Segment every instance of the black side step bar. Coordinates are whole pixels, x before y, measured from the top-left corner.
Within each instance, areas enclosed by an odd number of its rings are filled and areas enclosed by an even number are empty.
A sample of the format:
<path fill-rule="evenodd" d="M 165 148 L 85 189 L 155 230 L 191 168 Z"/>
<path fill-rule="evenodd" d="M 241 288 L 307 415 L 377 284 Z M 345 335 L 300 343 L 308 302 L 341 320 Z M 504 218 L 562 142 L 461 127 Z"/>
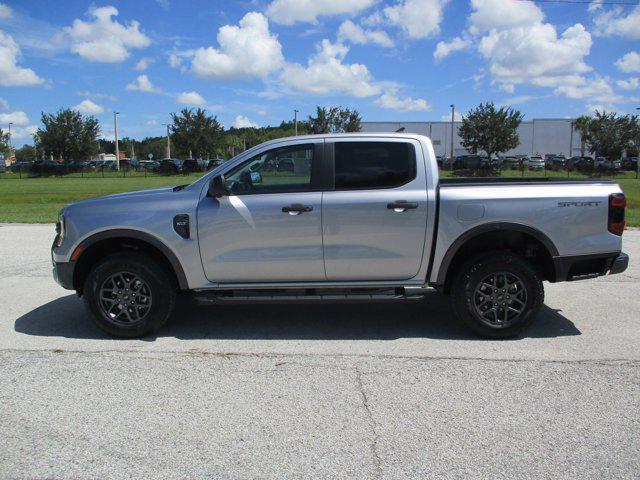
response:
<path fill-rule="evenodd" d="M 204 305 L 220 305 L 278 303 L 358 303 L 381 302 L 410 302 L 422 300 L 427 289 L 421 288 L 397 288 L 378 292 L 367 291 L 363 292 L 346 292 L 342 291 L 328 292 L 326 288 L 320 294 L 313 289 L 288 291 L 280 291 L 276 293 L 257 291 L 253 292 L 244 290 L 220 292 L 215 291 L 198 293 L 194 297 L 197 302 Z"/>

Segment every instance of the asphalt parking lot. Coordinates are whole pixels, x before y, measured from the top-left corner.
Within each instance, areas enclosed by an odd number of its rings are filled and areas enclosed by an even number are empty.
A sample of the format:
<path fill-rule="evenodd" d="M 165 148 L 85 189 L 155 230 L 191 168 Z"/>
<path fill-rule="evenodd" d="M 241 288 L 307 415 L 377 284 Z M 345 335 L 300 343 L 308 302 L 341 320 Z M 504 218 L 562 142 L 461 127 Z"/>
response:
<path fill-rule="evenodd" d="M 434 294 L 423 303 L 407 305 L 350 305 L 201 307 L 182 297 L 172 321 L 157 337 L 138 340 L 113 340 L 92 325 L 79 299 L 52 282 L 49 249 L 54 234 L 52 225 L 0 225 L 0 375 L 0 478 L 223 478 L 227 479 L 342 478 L 639 478 L 640 463 L 640 231 L 625 232 L 623 249 L 632 256 L 630 268 L 625 274 L 588 281 L 546 286 L 546 306 L 525 338 L 507 341 L 478 340 L 457 324 L 446 300 Z"/>

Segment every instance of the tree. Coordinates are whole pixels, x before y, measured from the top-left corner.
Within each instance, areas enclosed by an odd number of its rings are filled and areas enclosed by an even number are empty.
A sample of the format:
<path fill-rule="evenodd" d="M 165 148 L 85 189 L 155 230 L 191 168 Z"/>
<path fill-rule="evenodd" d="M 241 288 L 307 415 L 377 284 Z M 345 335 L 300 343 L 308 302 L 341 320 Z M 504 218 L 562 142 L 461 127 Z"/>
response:
<path fill-rule="evenodd" d="M 588 141 L 591 122 L 593 118 L 586 116 L 579 116 L 573 123 L 573 128 L 580 133 L 581 139 L 581 157 L 585 157 L 585 148 Z"/>
<path fill-rule="evenodd" d="M 637 116 L 619 116 L 615 113 L 609 113 L 596 111 L 594 117 L 589 120 L 586 139 L 591 153 L 595 155 L 603 156 L 609 159 L 619 159 L 622 155 L 623 151 L 633 152 L 636 148 L 637 142 L 640 135 L 640 127 Z"/>
<path fill-rule="evenodd" d="M 357 110 L 352 110 L 348 108 L 334 107 L 329 108 L 317 106 L 316 117 L 309 116 L 309 128 L 312 132 L 317 134 L 326 133 L 333 133 L 356 132 L 361 131 L 361 118 Z"/>
<path fill-rule="evenodd" d="M 8 155 L 9 151 L 9 136 L 8 132 L 4 132 L 0 127 L 0 153 L 5 154 L 3 155 Z"/>
<path fill-rule="evenodd" d="M 518 127 L 522 121 L 523 116 L 520 112 L 509 107 L 502 107 L 498 109 L 491 103 L 481 104 L 463 117 L 462 124 L 459 130 L 459 134 L 462 140 L 462 145 L 473 154 L 483 151 L 490 157 L 494 154 L 505 152 L 518 146 L 520 142 L 517 132 Z"/>
<path fill-rule="evenodd" d="M 66 162 L 70 160 L 85 160 L 98 151 L 97 137 L 100 133 L 99 121 L 94 117 L 83 115 L 79 112 L 69 109 L 60 109 L 56 114 L 47 114 L 42 112 L 41 119 L 43 127 L 38 129 L 34 137 L 36 144 L 47 156 L 52 155 L 56 158 L 62 157 Z"/>
<path fill-rule="evenodd" d="M 196 110 L 184 108 L 179 114 L 172 113 L 173 124 L 170 128 L 172 133 L 171 139 L 173 147 L 179 155 L 188 156 L 190 152 L 194 158 L 205 158 L 215 152 L 216 146 L 219 142 L 224 129 L 217 120 L 217 117 L 207 115 L 206 110 L 198 108 Z"/>
<path fill-rule="evenodd" d="M 20 148 L 15 150 L 15 156 L 17 162 L 31 162 L 35 160 L 37 153 L 35 147 L 25 144 Z"/>

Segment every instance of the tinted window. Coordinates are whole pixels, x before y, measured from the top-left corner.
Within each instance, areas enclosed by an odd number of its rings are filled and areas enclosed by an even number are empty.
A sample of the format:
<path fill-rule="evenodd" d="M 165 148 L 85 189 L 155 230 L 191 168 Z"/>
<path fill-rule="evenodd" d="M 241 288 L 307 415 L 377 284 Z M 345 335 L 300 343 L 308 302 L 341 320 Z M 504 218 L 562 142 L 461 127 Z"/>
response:
<path fill-rule="evenodd" d="M 239 195 L 245 194 L 274 193 L 311 190 L 312 165 L 314 157 L 314 144 L 309 144 L 274 149 L 259 154 L 243 163 L 225 175 L 227 186 L 232 194 Z"/>
<path fill-rule="evenodd" d="M 416 167 L 414 149 L 411 144 L 395 142 L 335 142 L 335 190 L 342 190 L 372 188 L 388 188 L 403 185 L 416 177 Z"/>

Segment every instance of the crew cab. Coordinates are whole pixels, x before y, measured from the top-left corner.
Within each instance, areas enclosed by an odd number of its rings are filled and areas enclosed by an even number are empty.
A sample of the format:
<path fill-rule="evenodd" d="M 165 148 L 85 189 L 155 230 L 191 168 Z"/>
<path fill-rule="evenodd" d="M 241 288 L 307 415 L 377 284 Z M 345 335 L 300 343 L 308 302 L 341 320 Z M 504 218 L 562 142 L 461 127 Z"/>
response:
<path fill-rule="evenodd" d="M 457 317 L 479 335 L 498 339 L 519 335 L 532 322 L 544 299 L 543 283 L 578 280 L 625 271 L 629 257 L 621 251 L 626 201 L 621 188 L 613 182 L 522 178 L 508 179 L 440 179 L 431 140 L 421 135 L 352 133 L 303 136 L 277 139 L 252 147 L 188 185 L 112 195 L 71 203 L 61 213 L 52 250 L 54 276 L 59 284 L 83 297 L 98 326 L 113 335 L 123 337 L 143 336 L 159 329 L 170 318 L 178 292 L 188 292 L 204 304 L 288 302 L 361 302 L 422 300 L 431 288 L 451 297 Z M 428 318 L 428 302 L 424 302 L 425 322 Z"/>

